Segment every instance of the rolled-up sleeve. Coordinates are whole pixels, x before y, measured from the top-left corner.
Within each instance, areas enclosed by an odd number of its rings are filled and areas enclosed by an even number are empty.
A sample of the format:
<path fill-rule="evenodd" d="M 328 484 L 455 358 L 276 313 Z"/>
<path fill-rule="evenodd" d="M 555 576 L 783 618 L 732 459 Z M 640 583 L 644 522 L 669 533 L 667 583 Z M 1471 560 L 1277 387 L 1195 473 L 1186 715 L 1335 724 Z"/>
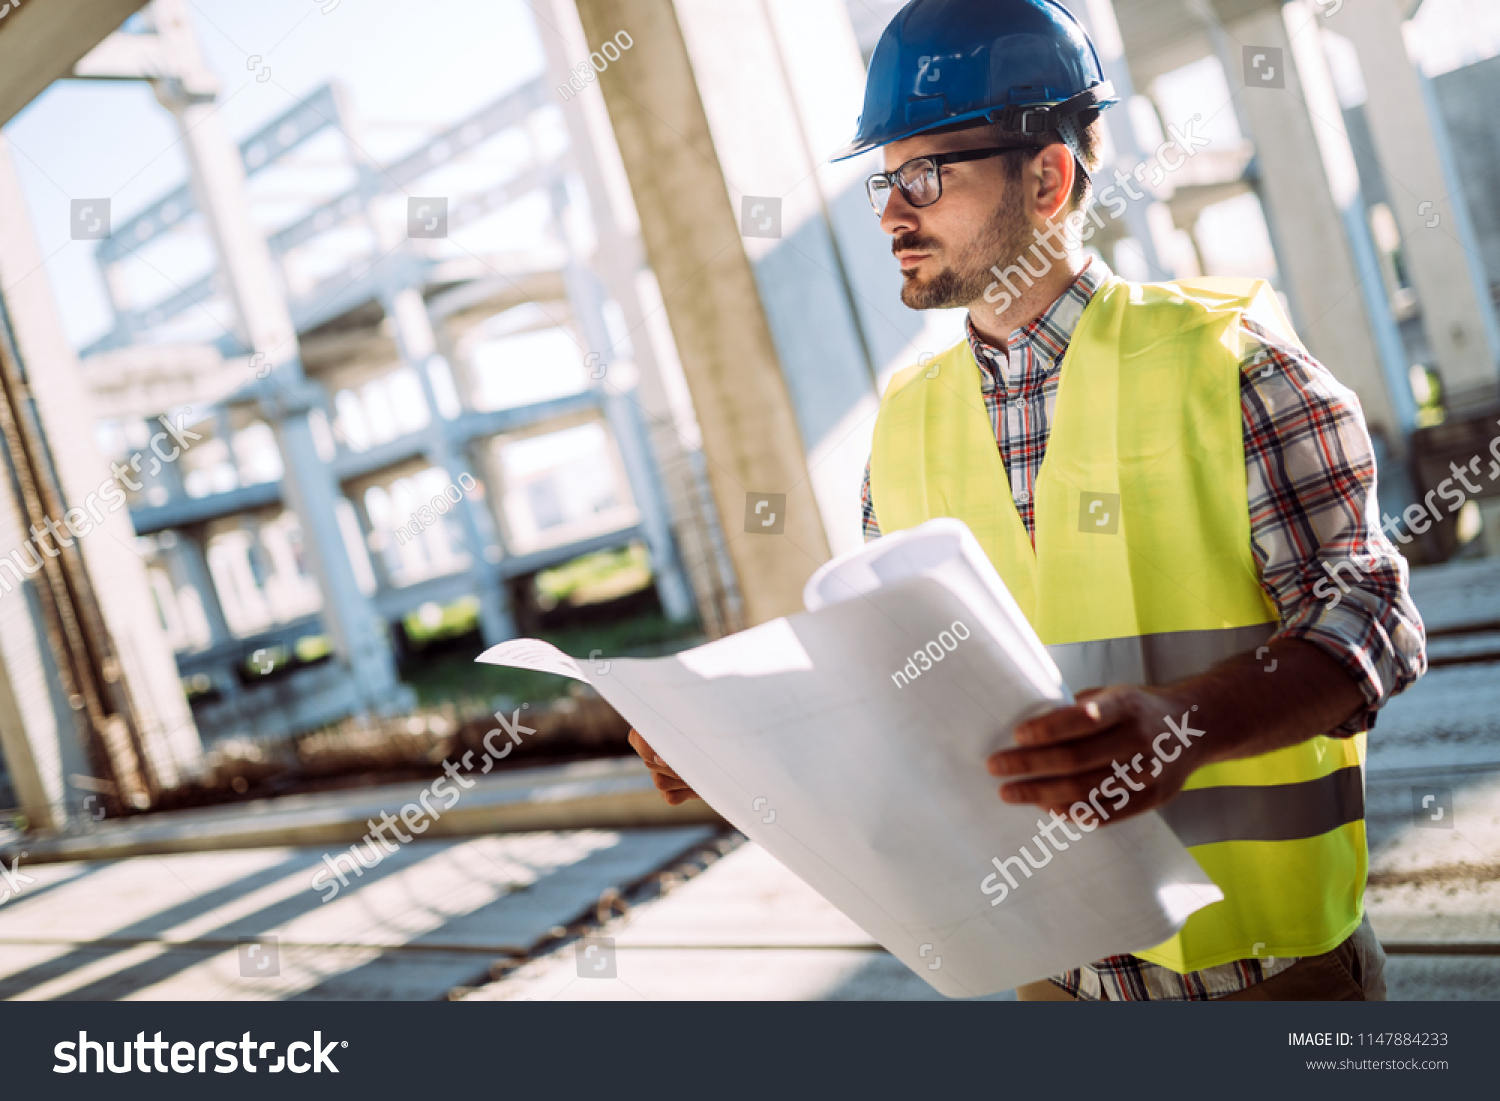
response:
<path fill-rule="evenodd" d="M 1310 641 L 1337 659 L 1363 691 L 1367 706 L 1329 734 L 1346 736 L 1374 726 L 1380 706 L 1416 681 L 1426 671 L 1425 630 L 1408 589 L 1409 565 L 1383 530 L 1377 501 L 1374 453 L 1357 396 L 1302 350 L 1246 321 L 1249 339 L 1241 366 L 1241 391 L 1252 546 L 1260 571 L 1261 585 L 1281 615 L 1277 637 Z"/>

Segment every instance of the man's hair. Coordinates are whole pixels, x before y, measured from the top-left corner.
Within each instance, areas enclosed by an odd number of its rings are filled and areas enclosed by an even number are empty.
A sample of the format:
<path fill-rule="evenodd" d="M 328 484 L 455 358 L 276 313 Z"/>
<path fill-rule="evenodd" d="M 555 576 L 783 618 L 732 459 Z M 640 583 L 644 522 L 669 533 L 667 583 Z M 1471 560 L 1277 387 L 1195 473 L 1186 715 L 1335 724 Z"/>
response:
<path fill-rule="evenodd" d="M 1080 129 L 1080 146 L 1081 164 L 1075 163 L 1075 179 L 1068 206 L 1069 211 L 1080 210 L 1086 206 L 1092 190 L 1090 176 L 1099 166 L 1102 127 L 1098 110 L 1090 110 L 1084 117 L 1093 116 Z M 1002 130 L 998 125 L 987 124 L 989 138 L 997 145 L 1030 141 L 1042 145 L 1062 142 L 1060 134 L 1054 130 L 1040 134 L 1024 135 L 1017 132 Z M 1021 178 L 1023 166 L 1036 156 L 1036 150 L 1021 149 L 999 157 L 1008 180 L 1015 182 Z"/>

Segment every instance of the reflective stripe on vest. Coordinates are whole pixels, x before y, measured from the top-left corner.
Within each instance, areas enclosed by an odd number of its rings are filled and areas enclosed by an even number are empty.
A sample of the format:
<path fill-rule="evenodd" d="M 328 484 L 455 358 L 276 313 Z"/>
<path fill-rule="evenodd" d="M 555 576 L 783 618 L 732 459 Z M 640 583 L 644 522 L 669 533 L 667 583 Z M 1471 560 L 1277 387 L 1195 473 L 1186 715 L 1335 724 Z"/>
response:
<path fill-rule="evenodd" d="M 1315 837 L 1364 818 L 1363 769 L 1353 766 L 1342 768 L 1321 778 L 1300 783 L 1262 786 L 1220 786 L 1183 791 L 1160 810 L 1161 815 L 1186 847 L 1229 841 L 1283 841 Z"/>
<path fill-rule="evenodd" d="M 1165 685 L 1203 672 L 1225 660 L 1263 645 L 1274 633 L 1274 624 L 1266 623 L 1237 628 L 1181 631 L 1046 646 L 1071 690 L 1122 684 Z"/>
<path fill-rule="evenodd" d="M 1163 809 L 1161 814 L 1185 846 L 1241 840 L 1285 840 L 1315 836 L 1363 817 L 1363 788 L 1360 768 L 1355 764 L 1313 780 L 1261 785 L 1220 785 L 1183 792 Z M 1257 649 L 1272 637 L 1275 627 L 1269 623 L 1229 629 L 1186 631 L 1047 646 L 1048 652 L 1073 690 L 1119 684 L 1166 685 L 1203 672 L 1231 657 Z"/>
<path fill-rule="evenodd" d="M 1265 644 L 1279 624 L 1276 610 L 1261 588 L 1251 548 L 1239 391 L 1245 315 L 1296 343 L 1270 287 L 1250 279 L 1138 285 L 1110 278 L 1097 290 L 1079 321 L 1062 364 L 1047 454 L 1034 483 L 1035 545 L 1018 516 L 980 391 L 979 369 L 965 341 L 931 362 L 899 373 L 884 395 L 871 451 L 871 495 L 881 531 L 894 532 L 942 515 L 965 520 L 1074 690 L 1108 684 L 1169 684 Z M 1176 937 L 1136 955 L 1181 972 L 1256 956 L 1307 956 L 1329 951 L 1360 921 L 1367 860 L 1363 819 L 1363 733 L 1352 738 L 1320 737 L 1257 757 L 1214 763 L 1195 770 L 1162 815 L 1226 896 L 1192 915 Z"/>

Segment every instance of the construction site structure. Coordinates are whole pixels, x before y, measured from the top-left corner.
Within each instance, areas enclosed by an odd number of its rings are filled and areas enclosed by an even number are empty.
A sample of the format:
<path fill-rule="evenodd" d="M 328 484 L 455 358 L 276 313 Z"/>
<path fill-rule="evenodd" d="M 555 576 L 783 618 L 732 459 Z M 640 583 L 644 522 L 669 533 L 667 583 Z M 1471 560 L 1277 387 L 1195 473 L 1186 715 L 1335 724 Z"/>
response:
<path fill-rule="evenodd" d="M 668 616 L 699 615 L 709 636 L 798 611 L 812 570 L 860 541 L 858 490 L 881 392 L 893 373 L 962 339 L 957 311 L 911 312 L 862 184 L 882 155 L 827 162 L 852 131 L 872 41 L 899 4 L 869 0 L 546 0 L 534 7 L 547 70 L 389 164 L 370 158 L 346 95 L 322 87 L 236 146 L 225 133 L 182 0 L 158 0 L 119 31 L 135 0 L 56 0 L 20 7 L 0 22 L 0 122 L 59 77 L 147 81 L 176 122 L 190 167 L 188 184 L 100 233 L 97 250 L 116 324 L 78 359 L 56 323 L 13 176 L 0 157 L 0 278 L 6 328 L 4 443 L 12 476 L 0 490 L 0 535 L 18 547 L 123 466 L 131 512 L 105 518 L 116 539 L 76 540 L 0 597 L 0 731 L 18 803 L 64 819 L 103 791 L 120 808 L 143 807 L 197 766 L 205 739 L 282 736 L 342 713 L 394 713 L 411 704 L 395 668 L 393 622 L 468 599 L 488 642 L 514 633 L 513 582 L 589 550 L 643 544 Z M 1405 42 L 1413 5 L 1395 0 L 1063 0 L 1088 29 L 1124 102 L 1106 115 L 1104 161 L 1094 182 L 1121 204 L 1089 244 L 1129 279 L 1271 273 L 1306 348 L 1356 394 L 1377 446 L 1381 510 L 1400 515 L 1446 467 L 1482 450 L 1500 406 L 1500 218 L 1493 203 L 1500 58 L 1427 80 Z M 558 331 L 570 334 L 575 383 L 516 403 L 487 397 L 475 355 L 490 342 Z M 267 233 L 249 216 L 256 177 L 335 147 L 353 182 Z M 154 246 L 193 232 L 213 241 L 213 270 L 143 301 L 138 277 Z M 545 243 L 524 253 L 465 250 L 453 235 L 522 204 L 549 228 Z M 1253 271 L 1228 271 L 1206 245 L 1205 225 L 1229 207 L 1266 254 Z M 499 142 L 513 171 L 457 195 L 435 173 Z M 1454 549 L 1451 524 L 1406 548 L 1417 559 Z M 1468 502 L 1500 533 L 1500 481 Z M 1201 148 L 1193 139 L 1217 117 L 1238 137 Z M 75 445 L 81 424 L 98 420 L 99 454 Z M 1190 69 L 1198 77 L 1189 103 L 1172 90 Z"/>
<path fill-rule="evenodd" d="M 90 80 L 145 80 L 175 120 L 190 167 L 189 182 L 100 233 L 95 255 L 115 313 L 113 329 L 81 351 L 76 408 L 95 418 L 77 437 L 96 440 L 128 500 L 132 535 L 118 540 L 140 559 L 133 591 L 155 607 L 134 609 L 161 625 L 153 668 L 161 678 L 163 641 L 175 659 L 179 765 L 189 776 L 201 763 L 201 747 L 223 739 L 281 740 L 348 715 L 389 715 L 411 709 L 415 697 L 397 678 L 392 627 L 412 615 L 469 603 L 487 646 L 516 636 L 510 585 L 592 551 L 644 544 L 661 607 L 670 621 L 700 620 L 712 636 L 738 629 L 739 601 L 705 485 L 690 403 L 668 397 L 676 358 L 638 243 L 616 224 L 579 104 L 559 100 L 548 79 L 568 79 L 561 53 L 546 76 L 509 91 L 389 165 L 365 154 L 346 95 L 325 85 L 235 146 L 216 112 L 217 81 L 204 64 L 182 0 L 159 0 L 76 62 L 71 75 Z M 124 760 L 145 772 L 110 809 L 145 809 L 161 794 L 124 706 L 95 705 L 96 692 L 73 684 L 91 724 L 55 762 L 37 762 L 23 738 L 7 754 L 19 800 L 36 822 L 60 824 L 116 791 Z M 269 237 L 255 228 L 246 184 L 332 134 L 340 142 L 354 183 Z M 497 406 L 470 365 L 479 344 L 544 331 L 567 334 L 577 348 L 571 363 L 515 364 L 551 394 Z M 131 265 L 148 264 L 153 244 L 196 232 L 212 239 L 214 266 L 196 282 L 144 303 Z M 446 246 L 456 233 L 524 202 L 544 212 L 546 246 L 521 253 L 482 254 Z M 505 167 L 476 192 L 411 198 L 457 161 L 503 147 Z M 57 517 L 80 493 L 41 495 L 29 511 Z M 117 742 L 107 768 L 87 748 Z"/>

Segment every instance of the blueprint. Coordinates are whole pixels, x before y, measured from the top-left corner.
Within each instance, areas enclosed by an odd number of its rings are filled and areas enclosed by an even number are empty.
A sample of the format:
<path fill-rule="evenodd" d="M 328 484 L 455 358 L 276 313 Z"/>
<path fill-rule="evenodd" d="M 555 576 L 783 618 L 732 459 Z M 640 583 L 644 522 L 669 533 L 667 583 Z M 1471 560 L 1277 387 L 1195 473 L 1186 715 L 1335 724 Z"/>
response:
<path fill-rule="evenodd" d="M 566 675 L 590 683 L 711 807 L 825 897 L 938 991 L 953 998 L 991 994 L 1111 955 L 1149 948 L 1167 939 L 1198 909 L 1223 897 L 1156 812 L 1084 831 L 1075 824 L 1066 832 L 1036 807 L 1004 804 L 984 759 L 1011 744 L 1010 730 L 1021 719 L 1073 699 L 1059 672 L 965 524 L 942 518 L 876 540 L 823 566 L 803 592 L 806 610 L 664 658 L 577 662 L 543 641 L 521 639 L 490 648 L 477 660 Z"/>

